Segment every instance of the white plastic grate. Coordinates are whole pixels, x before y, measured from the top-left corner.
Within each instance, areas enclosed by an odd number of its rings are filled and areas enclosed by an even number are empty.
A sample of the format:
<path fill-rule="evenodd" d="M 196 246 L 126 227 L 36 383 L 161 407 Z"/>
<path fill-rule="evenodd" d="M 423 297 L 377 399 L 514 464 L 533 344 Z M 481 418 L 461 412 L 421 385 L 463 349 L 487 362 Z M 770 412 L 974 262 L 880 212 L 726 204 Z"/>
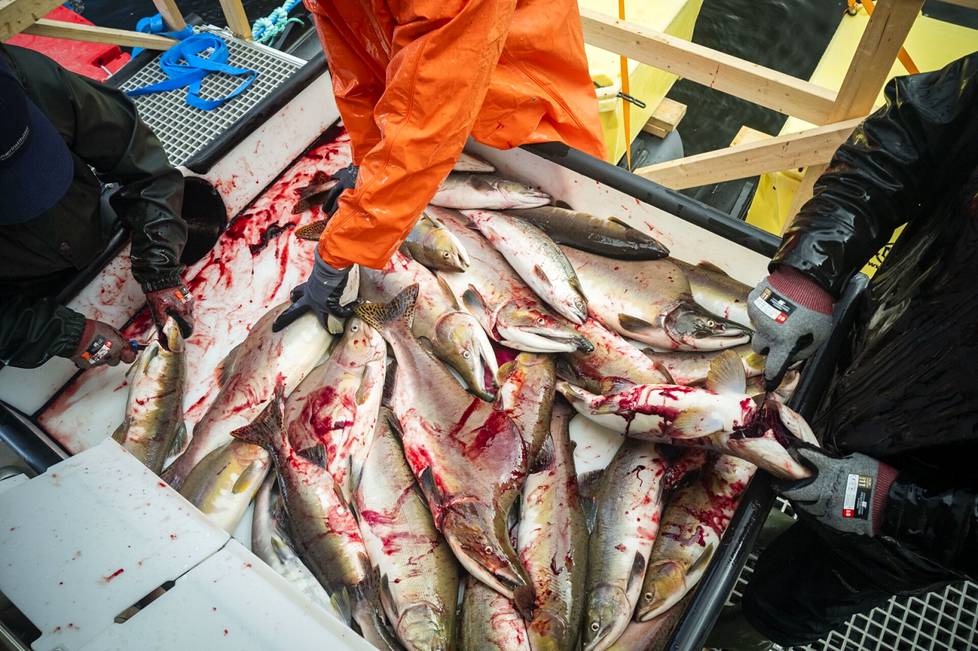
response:
<path fill-rule="evenodd" d="M 942 590 L 911 597 L 893 597 L 886 605 L 852 617 L 844 626 L 813 645 L 794 647 L 787 651 L 963 651 L 978 648 L 978 584 L 966 581 L 948 586 Z M 750 578 L 758 555 L 751 554 L 728 600 L 728 604 L 738 603 Z M 791 508 L 787 501 L 778 497 L 778 507 L 791 516 Z"/>
<path fill-rule="evenodd" d="M 206 31 L 217 35 L 227 42 L 229 50 L 229 65 L 258 71 L 257 78 L 244 93 L 213 110 L 207 111 L 189 106 L 186 102 L 186 88 L 140 96 L 132 98 L 140 116 L 158 136 L 172 165 L 182 165 L 226 130 L 305 64 L 303 60 L 264 46 L 239 40 L 227 31 L 212 27 L 197 27 L 196 32 Z M 225 96 L 241 83 L 241 78 L 214 72 L 202 81 L 201 94 L 207 100 Z M 156 83 L 165 79 L 157 57 L 122 84 L 121 89 L 126 91 Z"/>

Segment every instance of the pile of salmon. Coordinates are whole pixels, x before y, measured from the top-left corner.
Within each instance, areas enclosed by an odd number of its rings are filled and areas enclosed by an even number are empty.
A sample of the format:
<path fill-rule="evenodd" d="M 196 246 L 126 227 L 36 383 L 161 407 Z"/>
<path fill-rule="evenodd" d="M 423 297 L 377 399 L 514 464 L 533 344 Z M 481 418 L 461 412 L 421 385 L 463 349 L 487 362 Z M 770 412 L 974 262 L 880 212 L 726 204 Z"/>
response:
<path fill-rule="evenodd" d="M 757 467 L 786 479 L 808 476 L 788 451 L 793 444 L 815 441 L 807 424 L 784 404 L 795 376 L 769 395 L 758 385 L 764 361 L 750 352 L 745 286 L 707 265 L 694 266 L 674 259 L 654 238 L 622 222 L 573 211 L 536 189 L 500 177 L 483 161 L 465 156 L 384 270 L 362 269 L 348 291 L 355 313 L 335 335 L 311 313 L 277 333 L 270 326 L 287 304 L 270 310 L 221 364 L 219 393 L 189 438 L 183 430 L 184 345 L 173 322 L 140 354 L 131 373 L 128 413 L 114 437 L 218 525 L 232 532 L 253 501 L 252 550 L 317 604 L 332 612 L 378 648 L 415 650 L 558 650 L 647 649 L 662 640 L 709 563 L 746 485 Z M 581 440 L 600 429 L 619 446 L 610 461 L 583 471 Z M 299 192 L 300 210 L 330 188 L 330 180 L 321 177 Z M 324 225 L 316 221 L 297 230 L 298 236 L 316 240 Z"/>

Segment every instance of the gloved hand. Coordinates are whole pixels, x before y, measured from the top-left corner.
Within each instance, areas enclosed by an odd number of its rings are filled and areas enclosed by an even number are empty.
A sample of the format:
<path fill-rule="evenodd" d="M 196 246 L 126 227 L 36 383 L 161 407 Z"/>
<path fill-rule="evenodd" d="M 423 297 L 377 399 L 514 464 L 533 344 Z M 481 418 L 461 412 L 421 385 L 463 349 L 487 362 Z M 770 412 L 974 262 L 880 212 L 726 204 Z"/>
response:
<path fill-rule="evenodd" d="M 801 273 L 789 267 L 782 267 L 760 282 L 748 297 L 748 315 L 756 330 L 751 342 L 754 352 L 767 355 L 765 374 L 767 389 L 772 390 L 779 384 L 790 363 L 795 360 L 807 358 L 827 339 L 831 331 L 833 302 L 831 295 L 816 283 Z"/>
<path fill-rule="evenodd" d="M 134 362 L 137 353 L 119 331 L 106 323 L 90 319 L 86 319 L 79 343 L 74 353 L 70 358 L 80 370 L 102 365 L 116 366 L 121 362 L 128 364 Z"/>
<path fill-rule="evenodd" d="M 344 191 L 355 187 L 358 174 L 358 166 L 352 164 L 347 167 L 339 170 L 329 177 L 337 181 L 336 185 L 331 188 L 325 196 L 322 205 L 323 212 L 328 216 L 332 216 L 337 210 L 339 197 Z"/>
<path fill-rule="evenodd" d="M 792 450 L 799 461 L 814 471 L 813 476 L 807 479 L 789 482 L 778 481 L 774 482 L 775 489 L 793 504 L 796 509 L 807 513 L 823 524 L 840 531 L 872 536 L 878 534 L 883 520 L 883 514 L 889 490 L 898 473 L 894 468 L 863 454 L 855 453 L 839 458 L 832 457 L 817 449 L 808 447 L 800 447 Z"/>
<path fill-rule="evenodd" d="M 185 286 L 179 286 L 146 293 L 147 302 L 153 319 L 158 331 L 161 343 L 165 346 L 166 338 L 163 334 L 163 328 L 168 316 L 173 317 L 179 328 L 183 337 L 188 338 L 192 333 L 194 326 L 193 310 L 194 302 L 193 296 Z"/>
<path fill-rule="evenodd" d="M 289 325 L 309 310 L 313 311 L 324 327 L 327 327 L 326 318 L 328 314 L 343 318 L 349 317 L 353 312 L 352 308 L 341 306 L 339 300 L 344 290 L 351 267 L 335 269 L 321 259 L 317 248 L 315 255 L 315 263 L 308 280 L 294 288 L 291 293 L 292 305 L 280 314 L 273 323 L 272 332 L 277 332 Z"/>

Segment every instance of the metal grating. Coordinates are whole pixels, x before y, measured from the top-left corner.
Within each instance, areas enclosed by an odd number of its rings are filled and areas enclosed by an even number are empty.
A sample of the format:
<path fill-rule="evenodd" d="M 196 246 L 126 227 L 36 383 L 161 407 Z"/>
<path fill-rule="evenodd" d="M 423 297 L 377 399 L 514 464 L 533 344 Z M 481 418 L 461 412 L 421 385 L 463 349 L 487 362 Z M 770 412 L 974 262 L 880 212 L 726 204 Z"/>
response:
<path fill-rule="evenodd" d="M 893 597 L 886 605 L 852 617 L 845 625 L 816 644 L 788 649 L 774 646 L 785 651 L 962 651 L 978 648 L 978 584 L 967 581 L 946 587 L 942 590 L 911 597 Z M 751 554 L 728 600 L 728 604 L 738 602 L 752 574 L 757 555 Z M 788 501 L 778 498 L 778 506 L 783 512 L 793 515 Z"/>
<path fill-rule="evenodd" d="M 186 88 L 132 98 L 140 116 L 158 136 L 172 165 L 182 165 L 226 130 L 306 63 L 302 60 L 264 46 L 235 39 L 228 31 L 210 27 L 198 28 L 194 31 L 207 31 L 218 35 L 229 45 L 229 65 L 257 70 L 257 77 L 248 90 L 214 110 L 207 111 L 191 107 L 185 102 Z M 224 96 L 238 86 L 240 78 L 214 72 L 202 81 L 201 96 L 208 99 Z M 156 57 L 120 86 L 125 91 L 156 83 L 165 79 Z"/>

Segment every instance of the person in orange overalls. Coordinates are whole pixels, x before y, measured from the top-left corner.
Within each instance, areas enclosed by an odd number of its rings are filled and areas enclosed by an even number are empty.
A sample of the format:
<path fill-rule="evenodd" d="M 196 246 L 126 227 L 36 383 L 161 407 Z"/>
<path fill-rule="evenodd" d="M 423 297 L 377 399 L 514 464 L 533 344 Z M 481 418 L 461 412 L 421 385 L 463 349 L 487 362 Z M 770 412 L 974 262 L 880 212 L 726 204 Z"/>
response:
<path fill-rule="evenodd" d="M 328 313 L 345 314 L 338 301 L 353 263 L 381 269 L 398 248 L 458 158 L 469 135 L 488 146 L 505 149 L 528 143 L 559 141 L 600 158 L 605 154 L 593 84 L 588 69 L 576 0 L 304 0 L 313 15 L 329 64 L 337 105 L 351 139 L 353 165 L 334 175 L 339 182 L 323 208 L 332 216 L 318 243 L 315 266 L 308 280 L 292 290 L 293 305 L 274 324 L 278 330 L 311 309 L 323 321 Z"/>

